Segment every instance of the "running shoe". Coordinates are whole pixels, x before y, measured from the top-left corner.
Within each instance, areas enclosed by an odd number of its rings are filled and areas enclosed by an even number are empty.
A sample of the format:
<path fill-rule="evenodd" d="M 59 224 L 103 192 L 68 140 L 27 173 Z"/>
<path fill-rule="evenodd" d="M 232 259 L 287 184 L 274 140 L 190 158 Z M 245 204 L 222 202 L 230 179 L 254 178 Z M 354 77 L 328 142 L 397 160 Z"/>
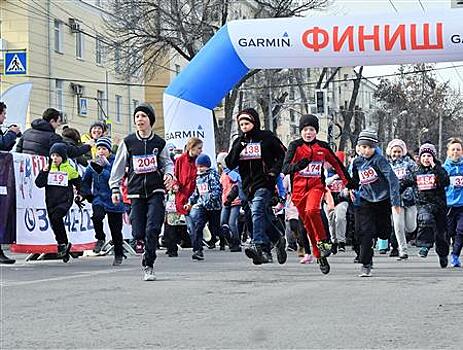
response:
<path fill-rule="evenodd" d="M 418 254 L 420 257 L 425 258 L 426 258 L 429 252 L 429 248 L 425 247 L 423 247 L 419 250 Z"/>
<path fill-rule="evenodd" d="M 263 251 L 262 254 L 263 258 L 262 263 L 264 264 L 273 263 L 273 257 L 271 252 L 267 252 Z"/>
<path fill-rule="evenodd" d="M 145 281 L 155 281 L 156 279 L 154 272 L 153 267 L 145 266 L 143 269 L 144 274 L 143 279 Z"/>
<path fill-rule="evenodd" d="M 259 245 L 251 244 L 245 248 L 245 255 L 253 261 L 253 264 L 257 265 L 261 265 L 264 261 L 263 253 L 262 252 L 262 247 Z"/>
<path fill-rule="evenodd" d="M 202 251 L 195 251 L 197 252 L 193 252 L 192 259 L 195 260 L 201 261 L 204 260 L 204 256 Z"/>
<path fill-rule="evenodd" d="M 395 248 L 391 248 L 393 249 L 390 251 L 389 257 L 399 257 L 399 250 Z"/>
<path fill-rule="evenodd" d="M 94 253 L 99 254 L 101 251 L 105 243 L 105 240 L 97 240 L 95 247 L 93 250 Z"/>
<path fill-rule="evenodd" d="M 111 265 L 116 266 L 120 266 L 122 264 L 123 258 L 126 256 L 122 255 L 115 255 L 114 257 L 113 264 Z"/>
<path fill-rule="evenodd" d="M 369 265 L 362 265 L 361 268 L 361 274 L 360 272 L 359 277 L 371 277 L 372 275 L 371 270 L 371 266 Z"/>
<path fill-rule="evenodd" d="M 446 256 L 439 256 L 439 261 L 441 269 L 442 268 L 447 268 L 448 264 L 448 257 Z"/>
<path fill-rule="evenodd" d="M 315 259 L 312 255 L 308 254 L 305 254 L 303 258 L 300 260 L 300 264 L 312 264 L 315 260 Z"/>
<path fill-rule="evenodd" d="M 275 246 L 277 257 L 278 263 L 280 264 L 284 264 L 287 260 L 286 244 L 286 240 L 284 236 L 281 236 L 277 243 L 276 242 Z"/>
<path fill-rule="evenodd" d="M 319 267 L 322 273 L 324 274 L 328 274 L 330 271 L 330 266 L 326 257 L 322 257 L 318 259 L 317 260 L 318 265 L 319 263 Z"/>
<path fill-rule="evenodd" d="M 330 242 L 326 242 L 320 241 L 316 243 L 322 257 L 326 257 L 325 258 L 330 256 L 332 252 L 331 249 L 332 249 L 332 245 Z"/>
<path fill-rule="evenodd" d="M 407 260 L 408 258 L 408 254 L 404 252 L 400 253 L 398 258 L 397 259 L 398 261 L 403 260 Z"/>
<path fill-rule="evenodd" d="M 345 244 L 344 242 L 339 242 L 338 245 L 339 245 L 338 247 L 338 251 L 340 252 L 344 252 L 346 251 Z"/>
<path fill-rule="evenodd" d="M 331 252 L 334 255 L 336 255 L 338 251 L 338 243 L 332 243 Z"/>
<path fill-rule="evenodd" d="M 450 263 L 452 267 L 461 267 L 461 263 L 459 258 L 460 257 L 452 253 L 451 256 L 451 261 Z"/>

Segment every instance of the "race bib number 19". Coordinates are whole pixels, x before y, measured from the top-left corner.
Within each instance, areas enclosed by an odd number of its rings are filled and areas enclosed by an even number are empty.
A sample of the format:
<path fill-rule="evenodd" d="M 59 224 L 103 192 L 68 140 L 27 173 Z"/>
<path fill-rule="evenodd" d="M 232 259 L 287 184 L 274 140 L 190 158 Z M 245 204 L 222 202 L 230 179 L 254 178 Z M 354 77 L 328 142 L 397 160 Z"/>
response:
<path fill-rule="evenodd" d="M 246 146 L 243 150 L 240 155 L 240 160 L 256 160 L 261 159 L 262 156 L 261 151 L 261 144 L 259 143 L 250 143 L 246 145 Z"/>
<path fill-rule="evenodd" d="M 133 167 L 136 174 L 143 174 L 155 172 L 157 169 L 157 160 L 156 155 L 153 154 L 149 155 L 145 155 L 133 156 Z"/>
<path fill-rule="evenodd" d="M 371 167 L 364 170 L 359 170 L 358 174 L 359 172 L 360 183 L 363 185 L 374 183 L 378 179 L 378 175 L 374 168 Z"/>
<path fill-rule="evenodd" d="M 51 186 L 55 186 L 66 187 L 68 186 L 68 174 L 65 172 L 61 172 L 57 171 L 55 172 L 50 172 L 49 171 L 47 184 Z"/>

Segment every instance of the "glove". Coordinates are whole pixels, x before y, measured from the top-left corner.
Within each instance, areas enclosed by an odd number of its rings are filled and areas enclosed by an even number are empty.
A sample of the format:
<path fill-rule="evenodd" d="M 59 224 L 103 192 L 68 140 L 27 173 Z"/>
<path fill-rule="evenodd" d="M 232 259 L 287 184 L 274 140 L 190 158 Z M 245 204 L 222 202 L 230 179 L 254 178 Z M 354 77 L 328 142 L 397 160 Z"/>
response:
<path fill-rule="evenodd" d="M 106 157 L 102 156 L 98 156 L 98 154 L 95 159 L 95 163 L 101 166 L 101 167 L 105 167 L 105 166 L 109 165 L 109 162 Z"/>
<path fill-rule="evenodd" d="M 296 171 L 300 171 L 304 169 L 309 165 L 310 161 L 306 158 L 305 158 L 296 163 L 295 168 Z"/>
<path fill-rule="evenodd" d="M 99 164 L 93 161 L 89 163 L 91 164 L 90 165 L 93 169 L 93 170 L 99 174 L 103 171 L 103 166 L 102 166 Z"/>
<path fill-rule="evenodd" d="M 84 205 L 81 197 L 80 196 L 76 196 L 74 199 L 74 201 L 81 211 L 83 209 Z"/>

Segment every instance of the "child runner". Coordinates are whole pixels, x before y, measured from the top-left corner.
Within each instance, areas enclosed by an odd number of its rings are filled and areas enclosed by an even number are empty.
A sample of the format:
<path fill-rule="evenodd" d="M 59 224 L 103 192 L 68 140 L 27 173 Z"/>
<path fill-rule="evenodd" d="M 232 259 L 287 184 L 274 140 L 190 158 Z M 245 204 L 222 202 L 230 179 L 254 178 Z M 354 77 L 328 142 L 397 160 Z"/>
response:
<path fill-rule="evenodd" d="M 145 242 L 145 251 L 142 258 L 142 265 L 144 274 L 143 278 L 146 282 L 156 280 L 153 268 L 156 257 L 156 250 L 161 229 L 165 215 L 165 208 L 164 199 L 166 189 L 170 190 L 174 178 L 173 174 L 174 168 L 165 140 L 153 133 L 152 128 L 155 122 L 155 114 L 152 105 L 143 103 L 136 107 L 134 113 L 134 123 L 137 131 L 127 136 L 118 148 L 109 183 L 112 193 L 113 203 L 118 204 L 121 200 L 120 186 L 127 166 L 128 168 L 128 197 L 132 202 L 131 221 L 135 238 Z"/>
<path fill-rule="evenodd" d="M 50 224 L 58 244 L 57 258 L 62 258 L 64 262 L 69 262 L 69 253 L 72 246 L 68 239 L 64 223 L 64 218 L 67 214 L 73 203 L 74 197 L 74 188 L 79 194 L 80 190 L 81 179 L 76 169 L 69 163 L 67 155 L 67 146 L 63 143 L 56 143 L 50 149 L 50 161 L 49 165 L 39 172 L 35 182 L 38 188 L 45 188 L 45 200 Z M 80 202 L 82 199 L 78 193 L 76 201 Z"/>
<path fill-rule="evenodd" d="M 405 142 L 399 139 L 393 139 L 388 145 L 386 151 L 390 164 L 399 181 L 401 188 L 401 209 L 399 215 L 393 210 L 392 215 L 394 226 L 394 231 L 397 242 L 393 243 L 393 247 L 390 254 L 391 258 L 397 256 L 401 259 L 408 259 L 406 232 L 415 232 L 417 225 L 417 213 L 415 193 L 414 188 L 404 186 L 404 181 L 417 171 L 417 165 L 407 154 L 407 148 Z M 394 245 L 398 244 L 398 250 Z"/>
<path fill-rule="evenodd" d="M 452 267 L 461 267 L 461 263 L 459 258 L 463 245 L 463 161 L 462 140 L 458 138 L 453 138 L 449 141 L 448 146 L 447 155 L 448 157 L 444 164 L 445 169 L 449 175 L 450 179 L 450 184 L 446 190 L 448 213 L 448 224 L 449 234 L 454 240 L 450 263 Z"/>
<path fill-rule="evenodd" d="M 378 139 L 375 132 L 370 130 L 364 130 L 359 134 L 357 145 L 361 156 L 355 159 L 352 165 L 353 185 L 358 191 L 355 202 L 356 206 L 355 224 L 360 246 L 359 257 L 359 262 L 362 264 L 360 277 L 370 277 L 371 273 L 373 253 L 373 246 L 375 238 L 387 239 L 390 235 L 392 231 L 391 218 L 391 204 L 396 214 L 400 214 L 400 190 L 399 181 L 385 157 L 381 155 L 377 148 L 378 143 Z"/>
<path fill-rule="evenodd" d="M 93 213 L 92 219 L 97 240 L 94 252 L 99 253 L 105 243 L 106 239 L 103 227 L 103 220 L 107 214 L 112 241 L 114 248 L 114 257 L 113 266 L 119 266 L 122 262 L 124 256 L 123 251 L 123 238 L 122 234 L 123 222 L 123 214 L 126 210 L 125 206 L 123 202 L 115 204 L 111 201 L 112 193 L 108 183 L 115 157 L 111 154 L 112 144 L 110 137 L 100 137 L 96 142 L 97 152 L 95 158 L 86 169 L 82 179 L 82 192 L 87 198 L 91 198 Z"/>
<path fill-rule="evenodd" d="M 223 238 L 220 232 L 220 218 L 222 203 L 221 204 L 222 194 L 222 187 L 220 183 L 220 178 L 218 173 L 215 169 L 211 168 L 211 159 L 205 154 L 200 154 L 196 160 L 196 164 L 198 171 L 196 179 L 196 186 L 188 202 L 185 206 L 185 210 L 189 211 L 193 222 L 194 229 L 192 237 L 193 252 L 192 259 L 197 260 L 204 260 L 203 247 L 202 248 L 203 233 L 206 223 L 209 223 L 209 228 L 213 238 L 219 236 L 222 242 Z"/>
<path fill-rule="evenodd" d="M 325 194 L 325 180 L 323 164 L 326 162 L 330 163 L 340 177 L 345 186 L 350 178 L 345 168 L 326 143 L 316 138 L 319 131 L 319 122 L 317 116 L 308 114 L 301 116 L 299 127 L 301 138 L 292 142 L 289 146 L 285 159 L 283 169 L 284 173 L 292 175 L 292 200 L 298 209 L 299 214 L 307 230 L 312 246 L 313 254 L 317 259 L 320 269 L 323 274 L 329 274 L 330 267 L 327 258 L 331 253 L 331 246 L 327 232 L 323 221 L 321 212 L 323 199 Z"/>

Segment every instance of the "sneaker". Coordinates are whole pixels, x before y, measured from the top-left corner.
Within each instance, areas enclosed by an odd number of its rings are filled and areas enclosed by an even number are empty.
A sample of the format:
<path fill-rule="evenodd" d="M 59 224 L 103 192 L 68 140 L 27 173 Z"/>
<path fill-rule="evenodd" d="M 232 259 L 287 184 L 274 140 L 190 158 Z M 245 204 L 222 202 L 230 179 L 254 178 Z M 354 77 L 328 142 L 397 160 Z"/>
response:
<path fill-rule="evenodd" d="M 96 244 L 93 250 L 94 253 L 99 254 L 101 251 L 105 243 L 105 240 L 97 240 Z"/>
<path fill-rule="evenodd" d="M 203 240 L 203 241 L 209 250 L 210 249 L 215 249 L 216 247 L 216 242 L 218 242 L 214 239 L 209 240 L 211 241 L 207 241 Z"/>
<path fill-rule="evenodd" d="M 124 256 L 122 255 L 115 255 L 114 257 L 113 264 L 111 265 L 116 266 L 120 266 L 122 263 Z"/>
<path fill-rule="evenodd" d="M 339 242 L 338 245 L 338 251 L 341 252 L 345 252 L 346 250 L 345 246 L 346 246 L 344 242 Z"/>
<path fill-rule="evenodd" d="M 155 281 L 156 279 L 153 268 L 154 267 L 146 266 L 143 269 L 144 275 L 143 280 L 146 281 Z"/>
<path fill-rule="evenodd" d="M 202 252 L 200 251 L 195 251 L 197 252 L 193 252 L 192 259 L 195 260 L 201 261 L 204 260 L 204 256 Z"/>
<path fill-rule="evenodd" d="M 326 257 L 322 257 L 318 259 L 317 260 L 318 265 L 319 263 L 319 267 L 322 273 L 324 274 L 328 274 L 330 271 L 330 266 Z"/>
<path fill-rule="evenodd" d="M 419 251 L 418 254 L 420 257 L 425 258 L 427 257 L 429 250 L 430 249 L 426 247 L 422 247 Z"/>
<path fill-rule="evenodd" d="M 452 253 L 451 256 L 451 261 L 450 263 L 452 267 L 461 267 L 461 263 L 459 258 L 460 257 Z"/>
<path fill-rule="evenodd" d="M 308 254 L 305 254 L 303 258 L 300 260 L 300 264 L 312 264 L 315 260 L 315 259 L 312 255 Z"/>
<path fill-rule="evenodd" d="M 388 250 L 386 249 L 380 249 L 379 252 L 379 254 L 383 255 L 387 253 Z"/>
<path fill-rule="evenodd" d="M 326 242 L 320 241 L 316 243 L 322 257 L 328 257 L 331 255 L 332 251 L 331 252 L 332 246 L 333 245 L 329 242 Z"/>
<path fill-rule="evenodd" d="M 278 263 L 280 264 L 284 264 L 287 260 L 286 244 L 286 240 L 284 236 L 281 236 L 277 243 L 276 242 L 275 246 L 277 257 Z"/>
<path fill-rule="evenodd" d="M 338 243 L 333 243 L 331 249 L 331 253 L 334 255 L 336 255 L 338 251 Z"/>
<path fill-rule="evenodd" d="M 390 251 L 389 257 L 399 257 L 399 253 L 398 249 L 394 248 L 392 248 L 391 253 Z"/>
<path fill-rule="evenodd" d="M 66 255 L 67 251 L 67 244 L 59 244 L 57 248 L 57 255 L 56 255 L 58 259 L 60 259 L 64 257 Z"/>
<path fill-rule="evenodd" d="M 301 246 L 300 245 L 297 249 L 297 256 L 301 258 L 305 256 L 305 251 L 303 247 Z"/>
<path fill-rule="evenodd" d="M 398 261 L 403 260 L 407 260 L 408 258 L 408 254 L 404 252 L 402 252 L 401 254 L 400 252 L 398 259 L 397 259 Z"/>
<path fill-rule="evenodd" d="M 136 240 L 135 247 L 134 249 L 137 254 L 143 254 L 144 252 L 144 242 L 141 240 Z"/>
<path fill-rule="evenodd" d="M 273 257 L 271 252 L 269 252 L 263 251 L 262 254 L 263 258 L 262 263 L 265 264 L 272 264 L 273 262 Z"/>
<path fill-rule="evenodd" d="M 446 256 L 440 256 L 439 259 L 440 267 L 443 268 L 447 268 L 448 264 L 448 257 Z"/>
<path fill-rule="evenodd" d="M 242 249 L 240 245 L 236 245 L 231 247 L 230 248 L 230 252 L 241 252 L 242 250 Z"/>
<path fill-rule="evenodd" d="M 261 265 L 263 263 L 264 259 L 262 252 L 262 247 L 259 245 L 250 244 L 249 246 L 245 248 L 245 255 L 253 261 L 253 264 L 257 265 Z"/>
<path fill-rule="evenodd" d="M 360 272 L 359 277 L 370 277 L 372 276 L 371 271 L 371 266 L 367 265 L 362 265 L 361 268 L 361 274 Z"/>

